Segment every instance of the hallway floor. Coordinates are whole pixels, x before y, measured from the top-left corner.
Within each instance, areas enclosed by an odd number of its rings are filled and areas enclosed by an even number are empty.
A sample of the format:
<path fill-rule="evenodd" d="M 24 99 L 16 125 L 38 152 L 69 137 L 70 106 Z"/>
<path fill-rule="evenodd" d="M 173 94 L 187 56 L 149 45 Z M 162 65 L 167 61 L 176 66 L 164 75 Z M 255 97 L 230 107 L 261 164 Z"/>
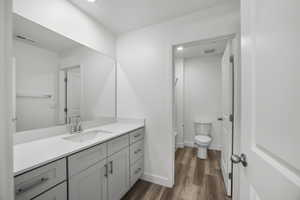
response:
<path fill-rule="evenodd" d="M 176 150 L 176 177 L 175 186 L 172 188 L 168 188 L 140 180 L 135 185 L 126 195 L 122 200 L 230 200 L 230 198 L 226 197 L 224 184 L 221 173 L 220 164 L 220 152 L 216 151 L 208 151 L 208 160 L 201 160 L 197 158 L 197 149 L 185 147 L 185 148 Z"/>

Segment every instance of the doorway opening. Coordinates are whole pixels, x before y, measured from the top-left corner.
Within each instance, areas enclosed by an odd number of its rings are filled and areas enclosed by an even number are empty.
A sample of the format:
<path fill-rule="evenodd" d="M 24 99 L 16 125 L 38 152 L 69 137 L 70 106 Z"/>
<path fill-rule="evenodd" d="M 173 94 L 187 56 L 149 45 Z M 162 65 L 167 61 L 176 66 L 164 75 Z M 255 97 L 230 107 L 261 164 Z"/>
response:
<path fill-rule="evenodd" d="M 231 160 L 232 155 L 237 149 L 239 141 L 236 133 L 237 127 L 235 127 L 236 121 L 235 117 L 237 105 L 236 85 L 237 75 L 237 62 L 239 55 L 239 43 L 236 35 L 229 35 L 216 38 L 185 43 L 172 46 L 173 60 L 173 115 L 174 147 L 175 151 L 174 160 L 174 171 L 175 181 L 174 188 L 181 184 L 177 179 L 182 179 L 182 174 L 179 170 L 187 159 L 181 154 L 190 155 L 185 152 L 192 152 L 188 160 L 191 167 L 187 170 L 192 170 L 195 172 L 185 172 L 192 175 L 192 180 L 191 185 L 194 187 L 203 187 L 203 183 L 207 187 L 213 187 L 210 183 L 214 182 L 217 189 L 210 189 L 218 195 L 223 195 L 224 199 L 230 199 L 233 195 L 235 187 L 233 181 L 235 172 Z"/>
<path fill-rule="evenodd" d="M 81 69 L 79 65 L 78 66 L 62 68 L 59 72 L 59 109 L 58 118 L 61 123 L 66 123 L 64 124 L 70 123 L 70 120 L 81 117 L 80 109 L 81 105 L 81 96 L 82 90 L 81 92 L 82 78 Z"/>

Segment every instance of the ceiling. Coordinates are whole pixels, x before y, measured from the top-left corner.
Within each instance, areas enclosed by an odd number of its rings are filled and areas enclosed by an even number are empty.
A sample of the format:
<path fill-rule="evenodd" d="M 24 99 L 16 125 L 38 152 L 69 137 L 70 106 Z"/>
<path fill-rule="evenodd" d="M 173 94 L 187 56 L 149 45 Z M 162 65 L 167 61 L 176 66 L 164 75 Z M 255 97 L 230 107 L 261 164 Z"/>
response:
<path fill-rule="evenodd" d="M 86 13 L 94 18 L 104 25 L 114 33 L 118 34 L 130 31 L 136 29 L 144 27 L 148 25 L 160 23 L 167 20 L 177 17 L 192 13 L 193 12 L 204 9 L 222 4 L 233 3 L 237 3 L 239 0 L 96 0 L 96 2 L 92 3 L 85 0 L 68 0 L 71 2 L 82 10 Z"/>
<path fill-rule="evenodd" d="M 194 42 L 196 43 L 191 43 L 183 45 L 176 46 L 174 49 L 174 53 L 176 58 L 189 58 L 196 57 L 209 56 L 221 54 L 224 52 L 227 44 L 227 40 L 225 39 L 221 40 L 211 41 L 210 42 L 204 43 L 200 43 Z M 182 51 L 178 51 L 176 48 L 180 46 L 184 48 L 183 49 Z M 206 50 L 211 51 L 209 50 L 214 50 L 214 52 L 205 53 Z"/>
<path fill-rule="evenodd" d="M 56 33 L 42 26 L 24 18 L 16 14 L 14 14 L 13 19 L 13 30 L 14 38 L 20 41 L 21 41 L 37 46 L 51 50 L 58 53 L 77 47 L 82 46 L 78 43 L 74 42 L 74 41 Z M 21 39 L 16 36 L 19 36 L 27 38 L 27 40 Z"/>

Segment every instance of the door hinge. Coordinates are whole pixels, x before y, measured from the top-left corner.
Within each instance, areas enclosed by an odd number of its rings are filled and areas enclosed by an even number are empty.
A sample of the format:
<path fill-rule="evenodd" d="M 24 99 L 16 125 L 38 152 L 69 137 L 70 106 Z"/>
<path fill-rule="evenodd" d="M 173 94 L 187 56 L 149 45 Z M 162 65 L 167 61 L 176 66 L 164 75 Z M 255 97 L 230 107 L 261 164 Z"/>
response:
<path fill-rule="evenodd" d="M 68 80 L 67 76 L 65 79 L 64 77 L 64 82 L 67 82 Z"/>
<path fill-rule="evenodd" d="M 234 119 L 234 118 L 233 114 L 230 114 L 229 119 L 232 123 Z"/>
<path fill-rule="evenodd" d="M 231 171 L 228 175 L 229 179 L 232 180 L 232 173 Z"/>
<path fill-rule="evenodd" d="M 68 109 L 66 108 L 65 107 L 64 112 L 66 112 L 67 114 Z"/>
<path fill-rule="evenodd" d="M 231 55 L 230 58 L 230 62 L 233 63 L 234 63 L 234 55 Z"/>

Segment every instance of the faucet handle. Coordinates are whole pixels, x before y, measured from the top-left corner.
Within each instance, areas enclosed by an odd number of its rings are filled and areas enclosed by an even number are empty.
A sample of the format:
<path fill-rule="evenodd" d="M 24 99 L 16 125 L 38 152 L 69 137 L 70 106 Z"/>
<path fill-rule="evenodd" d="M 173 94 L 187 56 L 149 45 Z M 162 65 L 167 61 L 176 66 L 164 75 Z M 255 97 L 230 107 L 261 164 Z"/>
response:
<path fill-rule="evenodd" d="M 78 132 L 82 132 L 83 131 L 81 121 L 78 125 Z"/>
<path fill-rule="evenodd" d="M 81 120 L 80 116 L 76 116 L 76 132 L 81 132 L 82 130 Z"/>
<path fill-rule="evenodd" d="M 74 123 L 74 116 L 71 116 L 67 119 L 69 119 L 68 124 L 69 130 L 72 135 L 76 130 L 76 125 Z"/>

